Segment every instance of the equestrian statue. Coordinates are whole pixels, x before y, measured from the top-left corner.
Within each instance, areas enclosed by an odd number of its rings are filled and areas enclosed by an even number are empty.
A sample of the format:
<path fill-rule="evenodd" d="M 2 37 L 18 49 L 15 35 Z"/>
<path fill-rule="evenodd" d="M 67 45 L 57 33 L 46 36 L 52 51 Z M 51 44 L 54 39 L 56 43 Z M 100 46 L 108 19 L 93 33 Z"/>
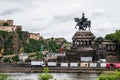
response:
<path fill-rule="evenodd" d="M 75 22 L 77 22 L 76 27 L 75 25 L 76 30 L 78 25 L 79 28 L 77 29 L 82 30 L 86 30 L 86 28 L 89 28 L 89 31 L 91 26 L 91 21 L 86 18 L 85 17 L 83 12 L 82 15 L 81 19 L 78 18 L 74 18 Z"/>

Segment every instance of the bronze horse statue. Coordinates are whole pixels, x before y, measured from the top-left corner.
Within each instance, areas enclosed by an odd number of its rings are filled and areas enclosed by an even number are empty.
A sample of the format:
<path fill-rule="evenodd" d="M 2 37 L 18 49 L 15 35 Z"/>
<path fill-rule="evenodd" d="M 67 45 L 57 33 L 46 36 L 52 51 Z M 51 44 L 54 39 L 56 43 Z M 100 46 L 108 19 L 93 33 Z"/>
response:
<path fill-rule="evenodd" d="M 81 19 L 77 18 L 74 18 L 75 22 L 77 22 L 76 26 L 75 27 L 76 29 L 78 25 L 79 26 L 79 30 L 86 30 L 86 28 L 89 28 L 89 31 L 91 26 L 91 21 L 90 20 L 86 20 L 88 19 L 84 17 L 84 13 L 83 12 L 82 17 Z"/>

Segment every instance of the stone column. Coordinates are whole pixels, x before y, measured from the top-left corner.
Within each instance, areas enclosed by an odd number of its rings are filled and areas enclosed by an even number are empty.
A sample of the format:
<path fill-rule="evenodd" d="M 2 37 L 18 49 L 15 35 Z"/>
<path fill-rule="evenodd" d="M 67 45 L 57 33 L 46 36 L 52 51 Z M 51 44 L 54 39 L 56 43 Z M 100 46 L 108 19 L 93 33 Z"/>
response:
<path fill-rule="evenodd" d="M 89 44 L 91 47 L 91 40 L 89 40 Z"/>
<path fill-rule="evenodd" d="M 85 45 L 88 46 L 88 42 L 86 41 L 85 40 Z"/>
<path fill-rule="evenodd" d="M 75 45 L 75 41 L 73 39 L 73 45 Z"/>
<path fill-rule="evenodd" d="M 79 41 L 79 46 L 81 46 L 81 41 Z"/>

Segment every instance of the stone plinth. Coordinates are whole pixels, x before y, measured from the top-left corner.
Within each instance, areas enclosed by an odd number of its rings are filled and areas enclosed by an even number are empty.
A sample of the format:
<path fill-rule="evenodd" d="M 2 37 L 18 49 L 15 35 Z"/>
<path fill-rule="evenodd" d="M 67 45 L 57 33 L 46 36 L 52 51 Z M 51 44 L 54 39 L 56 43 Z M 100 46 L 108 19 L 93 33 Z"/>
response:
<path fill-rule="evenodd" d="M 66 53 L 66 57 L 67 61 L 72 62 L 81 62 L 81 57 L 84 58 L 84 57 L 87 58 L 88 57 L 92 58 L 92 61 L 95 61 L 96 51 L 93 47 L 94 46 L 93 41 L 95 38 L 95 37 L 91 31 L 80 30 L 78 31 L 74 34 L 72 38 L 73 42 L 72 45 L 71 50 L 67 51 Z"/>

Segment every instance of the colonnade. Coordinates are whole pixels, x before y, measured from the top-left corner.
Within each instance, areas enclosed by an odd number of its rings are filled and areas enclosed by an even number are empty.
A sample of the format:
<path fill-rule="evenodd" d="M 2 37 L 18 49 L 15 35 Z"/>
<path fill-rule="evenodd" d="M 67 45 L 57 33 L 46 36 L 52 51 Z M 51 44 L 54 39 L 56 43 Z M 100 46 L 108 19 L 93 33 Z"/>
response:
<path fill-rule="evenodd" d="M 73 44 L 75 45 L 82 46 L 91 46 L 92 45 L 92 41 L 90 40 L 78 40 L 80 41 L 76 40 L 77 41 L 73 40 Z"/>
<path fill-rule="evenodd" d="M 106 49 L 111 51 L 116 50 L 116 45 L 114 44 L 107 44 L 106 47 Z"/>

